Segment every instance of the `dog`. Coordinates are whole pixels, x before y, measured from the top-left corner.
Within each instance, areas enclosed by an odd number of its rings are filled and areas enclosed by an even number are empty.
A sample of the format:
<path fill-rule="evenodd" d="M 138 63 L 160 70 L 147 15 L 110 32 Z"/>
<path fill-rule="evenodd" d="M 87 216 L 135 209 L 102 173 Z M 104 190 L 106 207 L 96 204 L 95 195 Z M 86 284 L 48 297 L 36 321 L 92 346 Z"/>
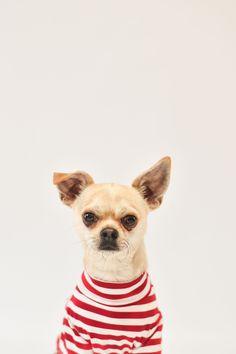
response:
<path fill-rule="evenodd" d="M 100 353 L 118 354 L 143 353 L 162 354 L 162 313 L 158 307 L 154 287 L 150 279 L 146 252 L 144 243 L 148 213 L 161 205 L 170 180 L 171 160 L 170 156 L 165 156 L 134 179 L 131 186 L 114 183 L 95 183 L 93 179 L 87 172 L 77 171 L 70 173 L 53 172 L 53 182 L 57 188 L 62 202 L 73 209 L 76 229 L 83 248 L 83 260 L 84 268 L 71 297 L 66 303 L 61 332 L 56 339 L 56 354 L 96 354 Z"/>

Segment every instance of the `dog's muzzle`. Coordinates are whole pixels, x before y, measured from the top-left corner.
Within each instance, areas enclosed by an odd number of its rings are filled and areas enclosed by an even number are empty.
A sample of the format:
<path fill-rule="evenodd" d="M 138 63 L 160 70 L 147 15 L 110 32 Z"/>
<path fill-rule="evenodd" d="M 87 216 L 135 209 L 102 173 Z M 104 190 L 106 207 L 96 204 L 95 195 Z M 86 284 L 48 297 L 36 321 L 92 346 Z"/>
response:
<path fill-rule="evenodd" d="M 100 239 L 99 249 L 102 250 L 119 250 L 119 248 L 116 241 L 119 235 L 118 231 L 116 229 L 112 228 L 105 228 L 101 230 L 100 235 Z"/>

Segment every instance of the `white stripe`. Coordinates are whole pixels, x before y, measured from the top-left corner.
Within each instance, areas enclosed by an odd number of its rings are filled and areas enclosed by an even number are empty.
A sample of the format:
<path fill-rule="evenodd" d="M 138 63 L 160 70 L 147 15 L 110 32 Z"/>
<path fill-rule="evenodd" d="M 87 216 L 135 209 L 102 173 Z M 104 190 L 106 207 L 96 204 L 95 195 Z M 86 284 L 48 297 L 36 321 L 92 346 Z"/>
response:
<path fill-rule="evenodd" d="M 163 337 L 162 336 L 162 331 L 158 330 L 152 335 L 152 337 L 150 338 L 155 339 Z M 159 327 L 159 324 L 158 325 Z"/>
<path fill-rule="evenodd" d="M 124 339 L 120 340 L 105 339 L 93 338 L 91 340 L 92 344 L 97 344 L 106 345 L 104 344 L 109 345 L 107 344 L 113 345 L 113 344 L 117 345 L 117 344 L 121 345 L 126 344 L 132 347 L 132 342 Z"/>
<path fill-rule="evenodd" d="M 69 301 L 67 305 L 71 310 L 77 314 L 92 320 L 94 320 L 102 322 L 106 324 L 125 325 L 140 325 L 151 324 L 157 321 L 160 316 L 159 312 L 153 316 L 148 317 L 144 318 L 114 318 L 101 315 L 95 312 L 93 312 L 79 308 L 72 303 L 74 302 Z"/>
<path fill-rule="evenodd" d="M 109 349 L 95 348 L 96 352 L 103 354 L 107 354 L 112 353 L 112 354 L 117 353 L 117 349 L 119 354 L 127 353 L 127 348 L 115 349 Z M 133 354 L 133 351 L 132 352 Z"/>
<path fill-rule="evenodd" d="M 113 295 L 118 295 L 127 294 L 127 292 L 130 292 L 134 290 L 140 286 L 142 284 L 143 284 L 148 276 L 145 272 L 140 280 L 140 281 L 132 286 L 124 288 L 118 289 L 120 288 L 113 288 L 101 287 L 95 284 L 94 284 L 89 275 L 85 270 L 84 273 L 86 279 L 91 286 L 98 291 L 102 293 Z M 122 284 L 124 284 L 123 282 Z"/>
<path fill-rule="evenodd" d="M 59 344 L 59 348 L 62 352 L 63 354 L 67 354 L 67 351 L 62 340 L 63 339 L 60 339 Z"/>
<path fill-rule="evenodd" d="M 139 342 L 137 339 L 137 337 L 133 342 L 133 349 L 132 350 L 135 348 L 139 348 L 142 344 L 142 340 L 141 338 Z"/>
<path fill-rule="evenodd" d="M 66 339 L 66 344 L 68 349 L 72 350 L 76 353 L 81 354 L 93 354 L 93 351 L 91 349 L 87 350 L 78 348 L 78 347 L 71 342 L 67 340 Z"/>
<path fill-rule="evenodd" d="M 84 285 L 82 281 L 82 279 L 80 279 L 78 286 L 81 292 L 88 297 L 93 300 L 99 302 L 103 304 L 112 305 L 122 305 L 127 304 L 138 301 L 145 297 L 150 289 L 151 283 L 150 284 L 150 280 L 148 277 L 147 283 L 145 287 L 142 291 L 135 295 L 128 297 L 129 298 L 115 299 L 113 300 L 104 298 L 97 295 L 96 295 L 88 290 Z"/>
<path fill-rule="evenodd" d="M 142 346 L 138 348 L 133 349 L 132 352 L 133 353 L 140 353 L 140 354 L 142 353 L 157 352 L 161 351 L 162 348 L 161 345 L 153 345 L 151 346 Z"/>
<path fill-rule="evenodd" d="M 89 298 L 82 294 L 76 289 L 75 288 L 74 294 L 75 298 L 86 303 L 99 308 L 116 312 L 143 312 L 155 309 L 157 307 L 156 300 L 153 301 L 145 304 L 137 305 L 133 305 L 121 307 L 117 307 L 107 306 L 106 305 L 95 302 Z M 150 295 L 154 294 L 153 293 L 153 290 L 152 288 Z"/>

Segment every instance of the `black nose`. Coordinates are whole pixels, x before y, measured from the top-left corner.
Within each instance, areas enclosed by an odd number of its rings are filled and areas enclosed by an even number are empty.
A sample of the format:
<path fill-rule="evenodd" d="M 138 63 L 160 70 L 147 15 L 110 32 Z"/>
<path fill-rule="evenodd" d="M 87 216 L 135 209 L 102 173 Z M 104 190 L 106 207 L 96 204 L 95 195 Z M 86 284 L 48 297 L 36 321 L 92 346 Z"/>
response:
<path fill-rule="evenodd" d="M 118 231 L 116 229 L 112 228 L 103 228 L 105 229 L 101 230 L 100 235 L 102 239 L 107 241 L 112 240 L 114 240 L 118 238 Z"/>

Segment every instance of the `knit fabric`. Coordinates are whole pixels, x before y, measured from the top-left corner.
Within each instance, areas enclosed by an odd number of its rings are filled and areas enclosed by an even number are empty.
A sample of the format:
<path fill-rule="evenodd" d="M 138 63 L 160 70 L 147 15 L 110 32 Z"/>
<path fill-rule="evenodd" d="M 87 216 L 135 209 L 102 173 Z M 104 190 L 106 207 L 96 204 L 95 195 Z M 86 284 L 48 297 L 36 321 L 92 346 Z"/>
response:
<path fill-rule="evenodd" d="M 72 295 L 65 307 L 65 313 L 63 321 L 62 331 L 57 339 L 57 354 L 128 354 L 132 353 L 161 354 L 162 315 L 157 306 L 155 292 L 148 273 L 144 271 L 137 279 L 127 282 L 113 282 L 101 281 L 94 278 L 85 270 L 84 270 Z"/>

